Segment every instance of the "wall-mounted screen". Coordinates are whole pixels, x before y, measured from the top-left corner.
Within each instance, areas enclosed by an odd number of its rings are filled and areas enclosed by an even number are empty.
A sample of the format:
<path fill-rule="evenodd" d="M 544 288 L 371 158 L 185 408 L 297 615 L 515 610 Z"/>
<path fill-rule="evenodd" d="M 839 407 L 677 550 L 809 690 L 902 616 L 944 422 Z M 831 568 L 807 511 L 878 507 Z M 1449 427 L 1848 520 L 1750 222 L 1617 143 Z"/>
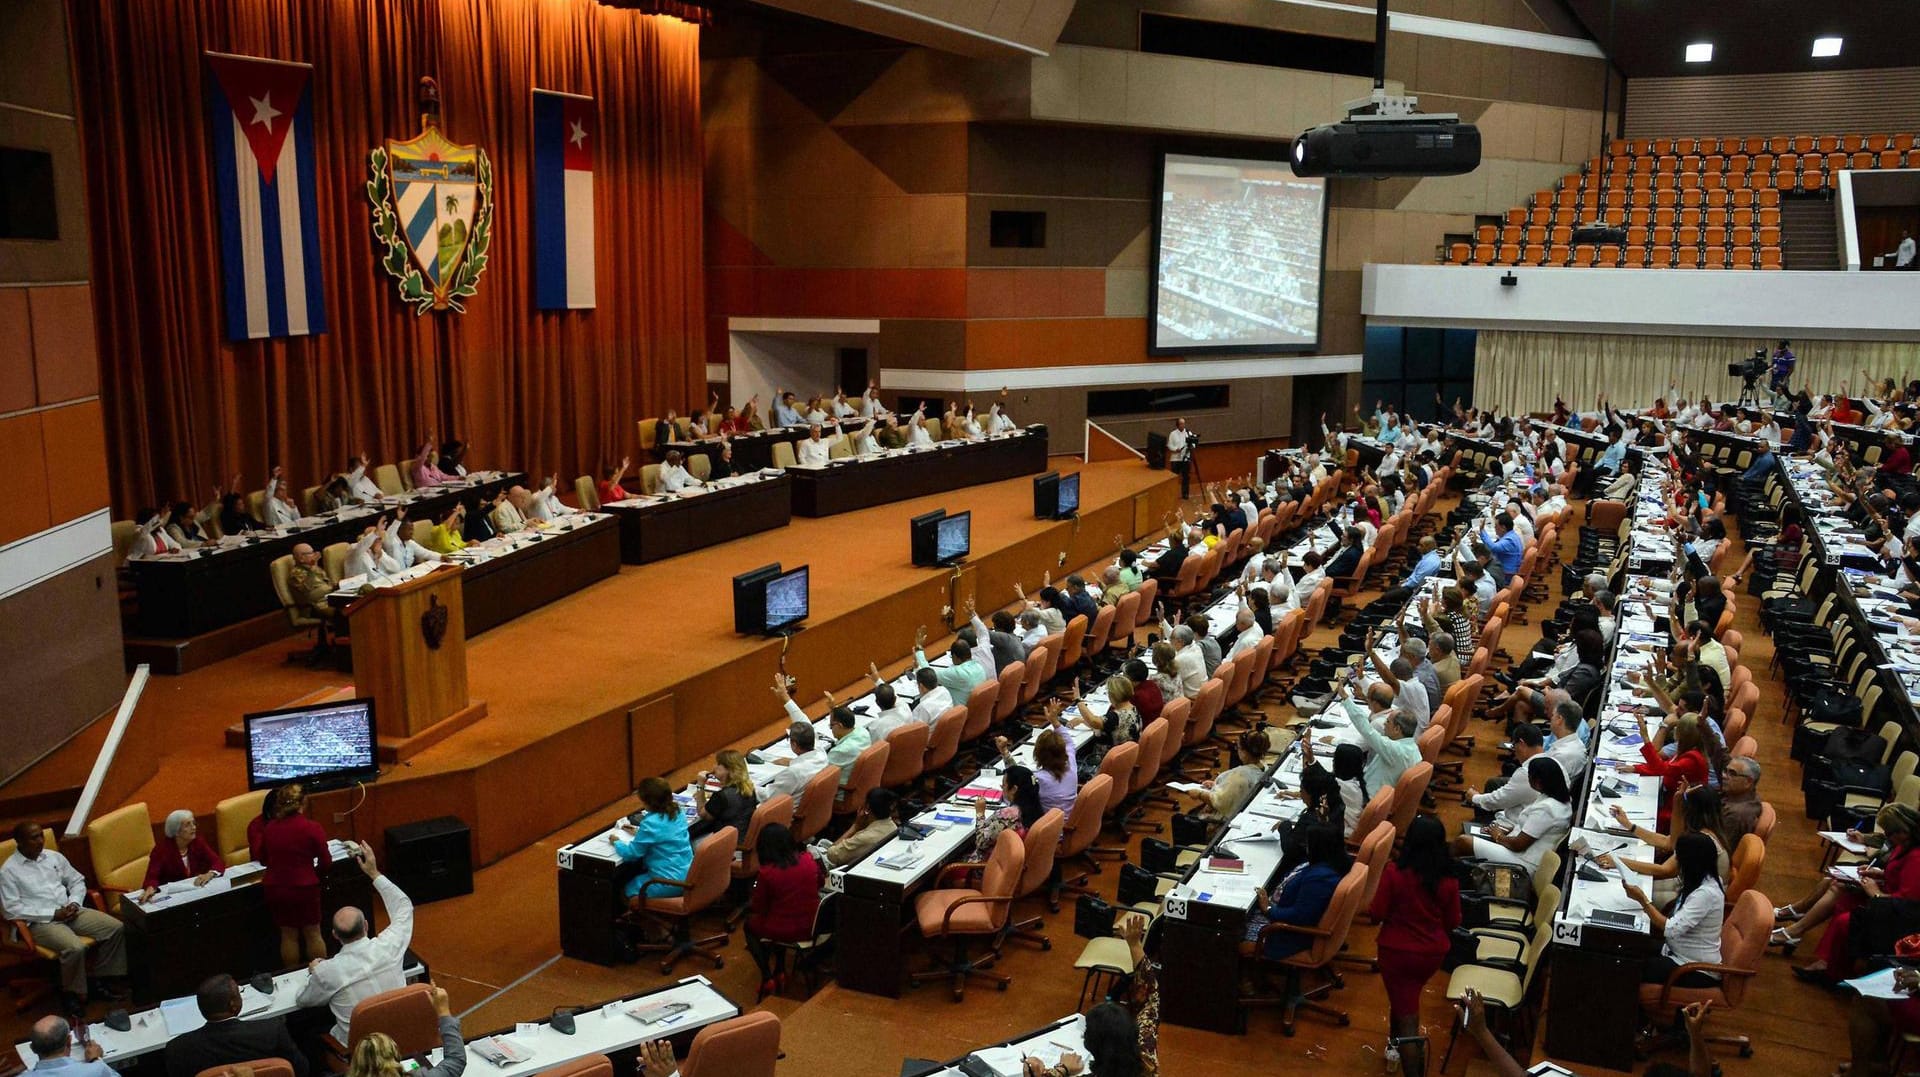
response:
<path fill-rule="evenodd" d="M 1154 280 L 1151 296 L 1151 354 L 1309 352 L 1318 347 L 1326 208 L 1325 181 L 1294 177 L 1288 162 L 1169 153 L 1162 155 L 1159 199 L 1155 224 Z"/>

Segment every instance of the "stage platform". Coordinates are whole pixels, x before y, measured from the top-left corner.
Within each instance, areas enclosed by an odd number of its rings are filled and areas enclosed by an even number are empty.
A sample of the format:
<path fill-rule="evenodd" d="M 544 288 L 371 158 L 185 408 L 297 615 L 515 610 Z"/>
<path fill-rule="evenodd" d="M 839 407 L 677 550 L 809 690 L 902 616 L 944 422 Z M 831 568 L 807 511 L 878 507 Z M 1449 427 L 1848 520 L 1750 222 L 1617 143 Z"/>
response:
<path fill-rule="evenodd" d="M 983 611 L 1012 602 L 1015 582 L 1035 588 L 1044 570 L 1086 563 L 1112 551 L 1116 535 L 1131 541 L 1159 530 L 1177 500 L 1177 479 L 1134 462 L 1085 464 L 1057 457 L 1048 466 L 1083 474 L 1081 519 L 1056 523 L 1031 518 L 1031 478 L 1019 478 L 791 525 L 655 564 L 622 567 L 619 574 L 490 631 L 469 644 L 470 692 L 490 705 L 488 717 L 394 768 L 364 789 L 317 796 L 311 813 L 330 833 L 381 842 L 387 826 L 451 813 L 472 826 L 477 863 L 491 863 L 628 792 L 639 779 L 687 764 L 778 720 L 780 709 L 769 688 L 783 656 L 804 704 L 857 679 L 871 660 L 905 656 L 919 624 L 937 638 L 948 633 L 940 611 L 975 594 Z M 350 675 L 285 664 L 297 641 L 279 641 L 176 677 L 152 679 L 135 718 L 146 764 L 122 758 L 132 780 L 112 783 L 98 811 L 144 800 L 156 820 L 180 807 L 207 818 L 219 800 L 245 791 L 244 754 L 225 746 L 224 732 L 241 714 L 350 685 Z M 812 565 L 811 618 L 790 640 L 741 637 L 732 632 L 730 581 L 739 572 L 773 561 Z M 98 724 L 0 790 L 6 806 L 51 805 L 84 781 L 106 723 Z M 907 519 L 936 507 L 973 511 L 973 556 L 952 570 L 915 569 L 909 559 Z"/>

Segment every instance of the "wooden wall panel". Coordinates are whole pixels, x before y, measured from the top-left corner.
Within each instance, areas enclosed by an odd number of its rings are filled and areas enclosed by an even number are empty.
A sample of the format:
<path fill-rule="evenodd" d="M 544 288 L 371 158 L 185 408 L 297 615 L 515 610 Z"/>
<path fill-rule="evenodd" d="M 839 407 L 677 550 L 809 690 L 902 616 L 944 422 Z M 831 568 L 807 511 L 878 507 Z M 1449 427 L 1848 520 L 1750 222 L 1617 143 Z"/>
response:
<path fill-rule="evenodd" d="M 0 288 L 0 415 L 31 408 L 37 402 L 27 288 L 15 287 Z"/>
<path fill-rule="evenodd" d="M 40 413 L 29 413 L 0 418 L 0 458 L 18 464 L 10 470 L 8 495 L 0 498 L 0 545 L 40 532 L 53 524 L 49 506 Z"/>
<path fill-rule="evenodd" d="M 99 395 L 99 371 L 90 284 L 27 288 L 32 331 L 37 403 L 47 405 Z"/>
<path fill-rule="evenodd" d="M 1920 129 L 1920 67 L 1780 74 L 1641 78 L 1629 80 L 1624 131 L 1628 138 L 1685 135 L 1911 132 Z"/>
<path fill-rule="evenodd" d="M 14 703 L 0 722 L 0 783 L 118 704 L 126 683 L 118 624 L 117 590 L 110 553 L 0 601 L 0 655 L 0 695 Z M 138 758 L 128 760 L 131 768 L 142 765 Z"/>
<path fill-rule="evenodd" d="M 54 408 L 40 413 L 44 439 L 48 499 L 52 522 L 59 523 L 80 517 L 108 505 L 107 466 L 102 410 L 98 398 L 75 404 Z"/>

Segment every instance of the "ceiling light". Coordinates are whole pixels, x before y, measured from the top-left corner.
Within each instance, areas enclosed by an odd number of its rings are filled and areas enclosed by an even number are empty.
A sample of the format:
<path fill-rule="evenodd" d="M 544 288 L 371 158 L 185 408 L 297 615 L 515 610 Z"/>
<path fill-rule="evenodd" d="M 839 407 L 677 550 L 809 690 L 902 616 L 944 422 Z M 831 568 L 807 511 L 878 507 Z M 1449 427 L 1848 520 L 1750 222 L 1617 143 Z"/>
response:
<path fill-rule="evenodd" d="M 1703 63 L 1711 61 L 1713 53 L 1713 47 L 1711 43 L 1702 42 L 1686 45 L 1685 58 L 1687 63 Z"/>
<path fill-rule="evenodd" d="M 1839 37 L 1823 37 L 1814 39 L 1812 47 L 1812 57 L 1832 57 L 1840 55 L 1843 39 Z"/>

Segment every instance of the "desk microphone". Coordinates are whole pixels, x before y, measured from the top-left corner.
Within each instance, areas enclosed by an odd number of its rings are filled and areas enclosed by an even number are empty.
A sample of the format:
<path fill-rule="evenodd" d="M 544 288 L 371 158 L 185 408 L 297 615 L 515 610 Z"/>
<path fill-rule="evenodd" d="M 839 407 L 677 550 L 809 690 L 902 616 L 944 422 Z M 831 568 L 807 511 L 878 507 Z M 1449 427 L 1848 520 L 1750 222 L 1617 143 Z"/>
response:
<path fill-rule="evenodd" d="M 252 987 L 258 993 L 270 996 L 274 993 L 274 980 L 271 974 L 265 973 L 260 973 L 251 978 L 248 982 L 248 986 Z"/>

